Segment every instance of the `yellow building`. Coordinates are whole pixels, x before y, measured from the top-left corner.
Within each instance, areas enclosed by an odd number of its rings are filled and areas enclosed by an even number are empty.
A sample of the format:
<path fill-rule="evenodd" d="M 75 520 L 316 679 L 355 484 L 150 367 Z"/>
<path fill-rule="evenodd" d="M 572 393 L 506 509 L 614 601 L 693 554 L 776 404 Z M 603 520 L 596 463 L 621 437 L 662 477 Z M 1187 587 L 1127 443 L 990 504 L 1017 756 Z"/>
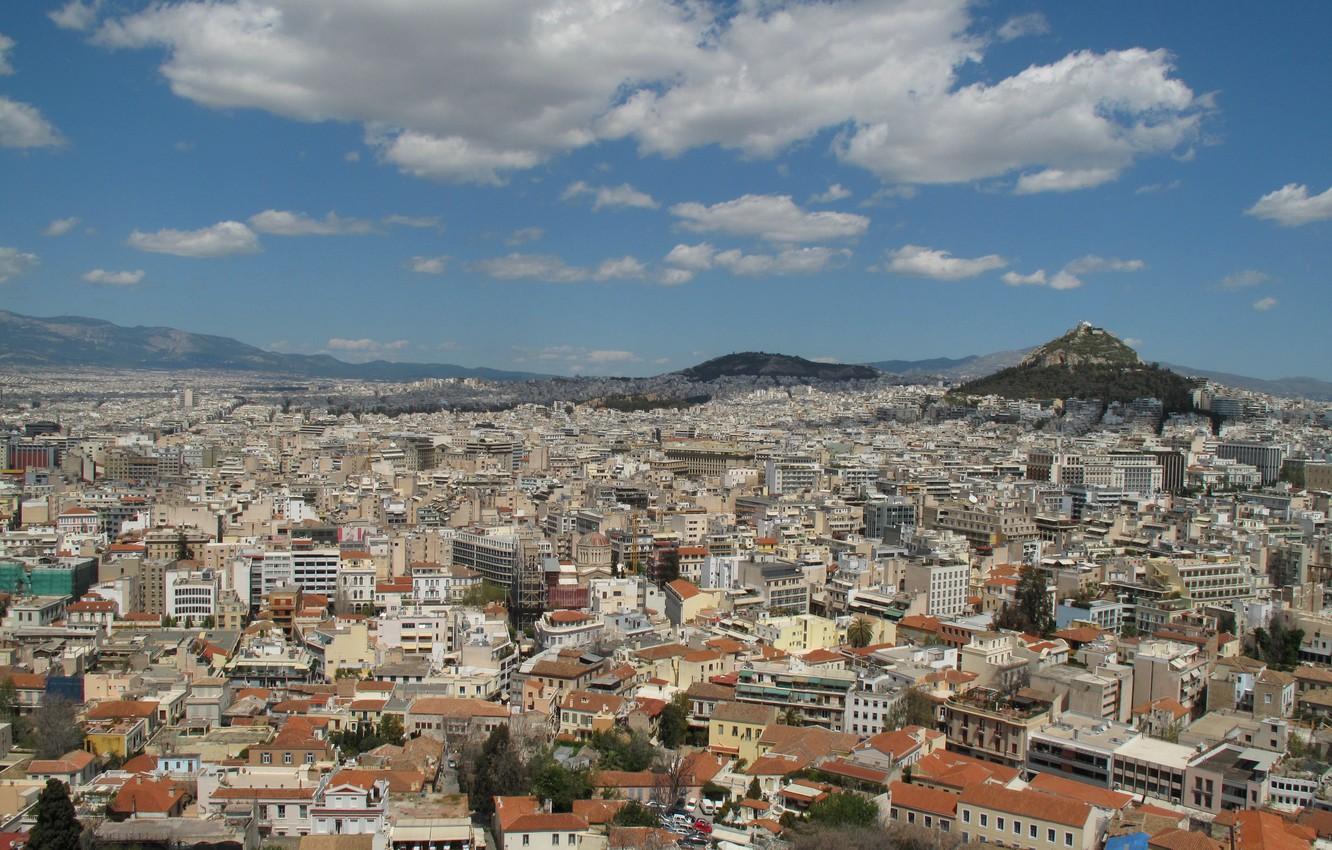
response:
<path fill-rule="evenodd" d="M 759 622 L 756 632 L 769 645 L 776 649 L 789 654 L 801 654 L 816 649 L 828 649 L 838 646 L 843 642 L 845 629 L 839 633 L 836 621 L 811 614 L 801 614 L 792 616 L 768 618 Z"/>
<path fill-rule="evenodd" d="M 147 722 L 141 718 L 90 723 L 86 730 L 84 749 L 98 756 L 114 756 L 124 761 L 140 752 L 146 744 L 148 736 Z"/>
<path fill-rule="evenodd" d="M 742 760 L 747 764 L 751 764 L 759 757 L 759 741 L 765 728 L 776 720 L 776 710 L 770 706 L 733 702 L 720 702 L 715 708 L 709 720 L 709 751 L 722 756 L 731 756 Z"/>
<path fill-rule="evenodd" d="M 361 621 L 351 623 L 332 629 L 318 629 L 315 633 L 316 640 L 324 644 L 324 656 L 325 676 L 330 681 L 335 680 L 340 672 L 347 671 L 344 675 L 359 675 L 370 670 L 375 665 L 375 653 L 369 643 L 367 622 Z"/>

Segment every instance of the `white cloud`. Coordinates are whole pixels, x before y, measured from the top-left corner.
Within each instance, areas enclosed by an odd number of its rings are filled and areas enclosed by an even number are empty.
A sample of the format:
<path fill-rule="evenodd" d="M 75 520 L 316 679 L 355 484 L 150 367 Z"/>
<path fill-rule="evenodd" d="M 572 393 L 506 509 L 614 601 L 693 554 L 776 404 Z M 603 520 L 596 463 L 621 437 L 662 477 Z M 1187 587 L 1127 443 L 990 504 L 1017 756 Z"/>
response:
<path fill-rule="evenodd" d="M 434 229 L 442 231 L 443 227 L 441 219 L 437 216 L 412 216 L 393 214 L 383 217 L 383 223 L 392 226 L 399 226 L 417 229 Z"/>
<path fill-rule="evenodd" d="M 326 348 L 331 351 L 344 352 L 360 354 L 376 354 L 397 351 L 407 348 L 410 344 L 407 340 L 396 340 L 383 342 L 367 338 L 341 338 L 335 337 L 327 340 Z"/>
<path fill-rule="evenodd" d="M 866 207 L 883 206 L 898 200 L 908 200 L 915 197 L 918 193 L 917 187 L 909 185 L 897 185 L 881 187 L 860 203 L 859 207 Z"/>
<path fill-rule="evenodd" d="M 1050 280 L 1050 287 L 1055 290 L 1068 290 L 1079 288 L 1084 284 L 1081 278 L 1069 272 L 1066 268 L 1054 274 Z"/>
<path fill-rule="evenodd" d="M 223 221 L 209 227 L 191 231 L 164 229 L 153 232 L 132 231 L 128 241 L 129 246 L 145 251 L 189 257 L 208 258 L 255 253 L 260 250 L 260 243 L 255 233 L 243 223 L 234 221 Z"/>
<path fill-rule="evenodd" d="M 858 237 L 868 229 L 869 218 L 856 214 L 826 211 L 808 212 L 799 207 L 789 195 L 748 195 L 709 206 L 695 202 L 676 204 L 669 211 L 682 220 L 680 227 L 695 232 L 718 232 L 741 236 L 754 236 L 776 242 L 805 242 Z"/>
<path fill-rule="evenodd" d="M 1268 296 L 1257 300 L 1252 305 L 1253 309 L 1260 312 L 1266 312 L 1277 306 L 1279 302 L 1276 298 Z"/>
<path fill-rule="evenodd" d="M 58 130 L 44 118 L 38 109 L 29 105 L 0 96 L 0 147 L 20 148 L 51 147 L 63 145 L 65 142 Z"/>
<path fill-rule="evenodd" d="M 83 280 L 90 283 L 120 286 L 131 286 L 136 285 L 142 281 L 145 275 L 143 270 L 113 272 L 98 268 L 89 271 L 83 275 Z"/>
<path fill-rule="evenodd" d="M 660 204 L 648 194 L 640 191 L 627 183 L 616 186 L 592 186 L 583 181 L 576 181 L 568 186 L 561 196 L 561 200 L 571 200 L 583 195 L 594 195 L 592 210 L 598 210 L 610 207 L 622 207 L 648 209 L 656 209 Z"/>
<path fill-rule="evenodd" d="M 675 286 L 684 284 L 692 281 L 695 276 L 695 272 L 689 269 L 674 267 L 667 267 L 659 270 L 656 277 L 657 282 L 665 286 Z"/>
<path fill-rule="evenodd" d="M 85 31 L 91 28 L 96 21 L 98 10 L 101 4 L 101 0 L 91 0 L 91 2 L 81 2 L 81 0 L 71 0 L 59 9 L 48 13 L 49 18 L 61 28 L 80 31 Z"/>
<path fill-rule="evenodd" d="M 811 362 L 827 364 L 840 364 L 842 361 L 838 358 L 832 356 L 828 356 L 819 356 L 811 358 Z"/>
<path fill-rule="evenodd" d="M 583 281 L 589 278 L 587 269 L 568 265 L 561 258 L 551 255 L 537 255 L 517 253 L 512 253 L 505 256 L 476 262 L 470 265 L 471 269 L 497 280 L 532 280 L 562 283 Z"/>
<path fill-rule="evenodd" d="M 19 251 L 11 247 L 0 247 L 0 283 L 4 283 L 22 274 L 33 267 L 39 264 L 40 260 L 36 254 Z"/>
<path fill-rule="evenodd" d="M 1290 183 L 1261 197 L 1246 213 L 1251 216 L 1276 221 L 1282 226 L 1293 227 L 1321 220 L 1332 219 L 1332 187 L 1320 194 L 1311 196 L 1306 185 Z"/>
<path fill-rule="evenodd" d="M 1145 268 L 1145 262 L 1139 259 L 1130 259 L 1106 258 L 1094 255 L 1087 255 L 1069 262 L 1064 269 L 1073 274 L 1083 274 L 1101 272 L 1136 272 Z"/>
<path fill-rule="evenodd" d="M 1264 272 L 1254 269 L 1245 269 L 1222 278 L 1220 284 L 1223 289 L 1240 289 L 1258 285 L 1271 281 L 1271 276 Z"/>
<path fill-rule="evenodd" d="M 849 198 L 853 193 L 838 183 L 833 183 L 824 192 L 813 195 L 809 198 L 809 203 L 830 203 Z"/>
<path fill-rule="evenodd" d="M 539 240 L 544 237 L 544 228 L 532 226 L 515 230 L 506 238 L 506 244 L 510 246 L 519 246 L 531 242 Z"/>
<path fill-rule="evenodd" d="M 624 257 L 604 260 L 598 267 L 594 275 L 597 280 L 632 279 L 644 278 L 647 269 L 642 262 L 631 256 Z"/>
<path fill-rule="evenodd" d="M 9 75 L 14 73 L 14 69 L 8 58 L 8 54 L 15 44 L 14 40 L 0 32 L 0 75 Z"/>
<path fill-rule="evenodd" d="M 948 252 L 910 244 L 889 253 L 888 270 L 896 273 L 947 281 L 967 279 L 1006 266 L 1008 261 L 998 255 L 992 254 L 970 259 L 954 257 Z"/>
<path fill-rule="evenodd" d="M 986 78 L 986 39 L 977 33 L 967 0 L 849 0 L 845 2 L 708 4 L 667 0 L 445 4 L 430 0 L 369 4 L 359 0 L 247 0 L 241 4 L 185 0 L 151 5 L 103 23 L 95 40 L 122 48 L 165 47 L 162 71 L 175 94 L 212 108 L 257 108 L 300 121 L 358 121 L 382 160 L 422 177 L 492 183 L 566 152 L 611 139 L 630 138 L 644 154 L 671 156 L 713 144 L 752 157 L 771 157 L 830 128 L 841 128 L 833 153 L 894 183 L 966 182 L 1020 171 L 1121 172 L 1140 157 L 1172 152 L 1194 141 L 1206 102 L 1177 79 L 1168 53 L 1135 48 L 1104 53 L 1078 52 L 995 81 L 959 86 L 960 73 Z M 1024 17 L 1000 27 L 1001 35 L 1033 32 L 1038 22 Z"/>
<path fill-rule="evenodd" d="M 999 29 L 996 34 L 999 39 L 1005 42 L 1032 35 L 1042 35 L 1050 32 L 1050 26 L 1044 15 L 1038 12 L 1033 12 L 1026 14 L 1015 16 L 1006 21 Z"/>
<path fill-rule="evenodd" d="M 444 274 L 449 256 L 415 256 L 410 260 L 408 265 L 411 271 L 418 273 L 437 275 Z"/>
<path fill-rule="evenodd" d="M 1020 175 L 1014 190 L 1015 194 L 1031 194 L 1045 192 L 1064 192 L 1091 188 L 1113 180 L 1118 176 L 1119 170 L 1112 168 L 1092 168 L 1071 170 L 1047 169 L 1034 173 Z"/>
<path fill-rule="evenodd" d="M 48 224 L 44 231 L 44 235 L 50 237 L 58 237 L 66 234 L 76 227 L 81 220 L 77 217 L 68 217 L 54 220 Z"/>
<path fill-rule="evenodd" d="M 737 275 L 747 276 L 764 275 L 796 275 L 817 273 L 836 263 L 844 261 L 851 256 L 850 250 L 822 247 L 799 247 L 784 249 L 775 254 L 745 254 L 738 250 L 730 250 L 717 253 L 714 258 L 715 264 Z"/>
<path fill-rule="evenodd" d="M 1145 268 L 1145 263 L 1137 259 L 1126 260 L 1115 258 L 1105 258 L 1094 255 L 1087 255 L 1069 262 L 1063 268 L 1051 275 L 1047 275 L 1046 269 L 1039 269 L 1029 274 L 1021 274 L 1015 271 L 1010 271 L 1001 276 L 1004 283 L 1013 286 L 1031 285 L 1036 286 L 1047 286 L 1056 290 L 1071 290 L 1083 286 L 1081 275 L 1104 272 L 1136 272 Z"/>
<path fill-rule="evenodd" d="M 1003 282 L 1011 286 L 1034 285 L 1042 286 L 1047 284 L 1047 277 L 1044 269 L 1039 269 L 1032 273 L 1024 275 L 1014 271 L 1006 272 L 1002 277 Z"/>
<path fill-rule="evenodd" d="M 322 219 L 316 219 L 300 212 L 284 211 L 269 209 L 251 216 L 249 220 L 250 227 L 259 233 L 281 236 L 330 235 L 365 235 L 375 231 L 372 222 L 358 219 L 341 218 L 331 211 Z"/>
<path fill-rule="evenodd" d="M 665 264 L 692 271 L 699 271 L 711 269 L 716 250 L 711 244 L 704 242 L 695 245 L 679 244 L 673 247 L 664 259 Z"/>
<path fill-rule="evenodd" d="M 1138 187 L 1134 190 L 1134 194 L 1139 195 L 1152 194 L 1172 191 L 1179 188 L 1182 184 L 1182 180 L 1176 179 L 1171 181 L 1163 183 L 1159 183 L 1145 184 Z"/>
<path fill-rule="evenodd" d="M 351 163 L 359 162 L 361 158 L 360 152 L 355 150 L 345 152 L 343 156 L 344 161 Z"/>

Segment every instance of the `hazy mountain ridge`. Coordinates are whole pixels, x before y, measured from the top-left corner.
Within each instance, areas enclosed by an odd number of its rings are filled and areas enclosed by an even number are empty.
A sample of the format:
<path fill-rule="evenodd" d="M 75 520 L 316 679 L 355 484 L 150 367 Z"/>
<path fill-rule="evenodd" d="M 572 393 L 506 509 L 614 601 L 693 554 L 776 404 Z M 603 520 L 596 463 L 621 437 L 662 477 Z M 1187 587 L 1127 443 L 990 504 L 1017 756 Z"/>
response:
<path fill-rule="evenodd" d="M 541 376 L 526 373 L 444 364 L 402 363 L 380 360 L 353 364 L 327 355 L 286 354 L 268 351 L 228 337 L 192 333 L 169 327 L 122 326 L 103 320 L 72 316 L 37 318 L 0 310 L 0 366 L 89 366 L 130 369 L 196 369 L 268 372 L 303 376 L 373 380 L 410 381 L 431 378 L 471 377 L 504 381 L 523 380 Z"/>
<path fill-rule="evenodd" d="M 708 382 L 727 377 L 789 377 L 823 381 L 864 380 L 875 380 L 883 376 L 880 371 L 866 365 L 816 362 L 796 356 L 763 352 L 740 352 L 717 357 L 676 373 L 692 380 Z"/>

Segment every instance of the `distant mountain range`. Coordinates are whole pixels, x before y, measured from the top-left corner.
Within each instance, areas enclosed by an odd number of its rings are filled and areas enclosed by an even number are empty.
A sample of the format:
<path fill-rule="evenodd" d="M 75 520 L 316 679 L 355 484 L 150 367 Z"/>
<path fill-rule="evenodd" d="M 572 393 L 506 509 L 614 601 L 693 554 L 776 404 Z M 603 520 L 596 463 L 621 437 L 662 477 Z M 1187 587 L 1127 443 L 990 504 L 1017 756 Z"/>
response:
<path fill-rule="evenodd" d="M 542 375 L 444 364 L 400 363 L 381 360 L 353 364 L 325 355 L 286 354 L 267 351 L 227 337 L 191 333 L 167 327 L 124 327 L 103 320 L 70 316 L 35 318 L 0 310 L 0 367 L 96 367 L 129 369 L 186 370 L 193 369 L 268 372 L 294 376 L 397 381 L 469 377 L 500 381 L 527 380 Z"/>
<path fill-rule="evenodd" d="M 721 356 L 675 373 L 694 381 L 712 381 L 725 377 L 786 377 L 825 381 L 862 380 L 873 380 L 881 377 L 881 371 L 866 365 L 815 362 L 796 356 L 758 352 L 743 352 Z"/>
<path fill-rule="evenodd" d="M 125 327 L 103 320 L 73 316 L 37 318 L 0 310 L 0 369 L 28 367 L 96 367 L 118 369 L 186 370 L 226 370 L 271 373 L 298 377 L 407 382 L 432 378 L 472 378 L 508 382 L 546 379 L 549 375 L 445 364 L 375 361 L 353 364 L 330 356 L 271 352 L 227 337 L 193 333 L 165 327 Z M 944 357 L 918 360 L 886 360 L 861 365 L 821 363 L 790 355 L 748 352 L 725 355 L 659 378 L 679 377 L 690 381 L 709 382 L 724 378 L 773 377 L 830 381 L 874 379 L 884 373 L 915 379 L 934 378 L 960 382 L 991 376 L 1016 366 L 1039 349 L 1021 349 L 955 358 Z M 1268 394 L 1332 401 L 1332 382 L 1306 377 L 1260 379 L 1169 364 L 1174 373 L 1211 379 L 1221 384 Z"/>

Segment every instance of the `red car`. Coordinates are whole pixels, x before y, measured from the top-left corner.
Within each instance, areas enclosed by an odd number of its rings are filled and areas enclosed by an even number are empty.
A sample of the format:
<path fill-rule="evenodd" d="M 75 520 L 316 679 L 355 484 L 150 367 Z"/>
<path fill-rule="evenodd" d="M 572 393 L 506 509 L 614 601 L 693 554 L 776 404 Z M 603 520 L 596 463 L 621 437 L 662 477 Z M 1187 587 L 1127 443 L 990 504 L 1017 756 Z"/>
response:
<path fill-rule="evenodd" d="M 707 821 L 700 818 L 701 819 L 696 819 L 693 825 L 695 830 L 704 834 L 711 834 L 713 830 L 712 824 Z"/>

